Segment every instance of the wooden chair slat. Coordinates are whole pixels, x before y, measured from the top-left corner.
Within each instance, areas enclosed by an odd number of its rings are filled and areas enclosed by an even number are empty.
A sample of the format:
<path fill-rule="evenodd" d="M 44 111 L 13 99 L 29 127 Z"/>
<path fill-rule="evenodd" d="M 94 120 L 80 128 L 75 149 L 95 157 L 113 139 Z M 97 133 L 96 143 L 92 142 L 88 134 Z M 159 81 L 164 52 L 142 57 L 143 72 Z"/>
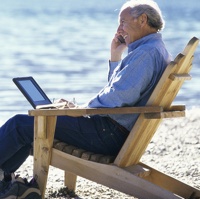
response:
<path fill-rule="evenodd" d="M 146 113 L 145 116 L 146 119 L 158 119 L 169 118 L 184 117 L 185 117 L 185 111 L 164 111 L 166 112 L 158 113 Z"/>
<path fill-rule="evenodd" d="M 174 81 L 177 80 L 191 80 L 192 76 L 188 74 L 171 74 L 169 78 Z"/>

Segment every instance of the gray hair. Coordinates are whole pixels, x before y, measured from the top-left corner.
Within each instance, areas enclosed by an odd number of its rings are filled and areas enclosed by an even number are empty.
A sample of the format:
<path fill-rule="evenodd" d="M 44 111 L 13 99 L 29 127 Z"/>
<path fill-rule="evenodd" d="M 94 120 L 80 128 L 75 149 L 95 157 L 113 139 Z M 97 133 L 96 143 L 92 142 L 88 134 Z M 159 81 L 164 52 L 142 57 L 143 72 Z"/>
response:
<path fill-rule="evenodd" d="M 157 4 L 157 3 L 152 0 L 128 0 L 122 7 L 120 13 L 125 9 L 129 7 L 131 8 L 131 13 L 130 13 L 133 17 L 134 18 L 138 18 L 140 15 L 145 14 L 147 15 L 147 22 L 150 27 L 154 28 L 158 31 L 164 29 L 165 22 L 162 16 L 161 10 L 160 9 Z"/>

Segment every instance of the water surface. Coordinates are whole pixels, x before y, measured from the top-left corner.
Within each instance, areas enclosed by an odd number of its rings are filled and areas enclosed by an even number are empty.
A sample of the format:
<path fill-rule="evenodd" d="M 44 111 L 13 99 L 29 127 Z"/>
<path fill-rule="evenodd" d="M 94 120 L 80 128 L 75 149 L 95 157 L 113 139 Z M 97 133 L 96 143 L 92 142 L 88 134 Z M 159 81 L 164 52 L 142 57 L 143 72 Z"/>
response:
<path fill-rule="evenodd" d="M 1 114 L 0 121 L 4 121 L 9 117 L 17 113 L 25 113 L 32 108 L 15 86 L 12 81 L 12 77 L 23 76 L 33 76 L 38 82 L 48 95 L 50 99 L 57 98 L 75 99 L 80 104 L 85 103 L 105 85 L 107 80 L 107 65 L 108 65 L 110 42 L 116 30 L 118 24 L 117 19 L 119 9 L 124 0 L 109 0 L 111 1 L 103 0 L 99 1 L 93 0 L 84 1 L 80 0 L 59 0 L 55 1 L 51 0 L 46 0 L 42 1 L 36 0 L 29 0 L 25 1 L 19 0 L 9 0 L 1 2 L 0 13 L 0 47 L 0 96 L 1 100 L 0 113 Z M 163 38 L 169 50 L 174 57 L 182 50 L 192 36 L 200 37 L 200 17 L 199 13 L 200 1 L 196 0 L 189 1 L 183 0 L 182 1 L 176 0 L 168 2 L 161 0 L 157 1 L 161 8 L 166 22 L 166 27 L 163 33 Z M 176 100 L 177 103 L 183 103 L 189 106 L 200 106 L 200 100 L 199 88 L 200 82 L 199 78 L 200 74 L 200 48 L 198 47 L 195 56 L 193 68 L 191 73 L 194 78 L 189 82 L 185 83 Z"/>

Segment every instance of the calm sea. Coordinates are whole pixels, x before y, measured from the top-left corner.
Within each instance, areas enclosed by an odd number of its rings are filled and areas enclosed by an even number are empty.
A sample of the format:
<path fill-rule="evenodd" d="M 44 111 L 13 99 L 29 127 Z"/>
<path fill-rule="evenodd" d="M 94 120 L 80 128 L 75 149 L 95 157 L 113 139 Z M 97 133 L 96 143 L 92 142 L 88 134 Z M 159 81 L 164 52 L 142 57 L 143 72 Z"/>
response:
<path fill-rule="evenodd" d="M 109 56 L 109 52 L 110 42 L 116 30 L 118 12 L 120 7 L 125 0 L 89 0 L 85 1 L 81 0 L 25 0 L 9 0 L 1 2 L 0 10 L 0 98 L 1 102 L 0 109 L 0 121 L 4 121 L 9 117 L 17 113 L 25 113 L 32 108 L 12 82 L 12 78 L 18 76 L 33 76 L 39 83 L 48 95 L 50 99 L 56 98 L 65 98 L 71 100 L 75 98 L 78 104 L 85 103 L 104 86 L 107 80 L 107 64 Z M 163 33 L 163 38 L 168 49 L 174 57 L 182 50 L 192 36 L 200 37 L 200 17 L 199 12 L 200 4 L 200 0 L 176 0 L 172 1 L 158 0 L 157 2 L 161 8 L 166 22 L 166 27 Z M 200 82 L 199 78 L 200 74 L 200 48 L 198 48 L 195 56 L 192 72 L 193 79 L 185 84 L 177 98 L 177 103 L 183 103 L 189 106 L 200 106 Z"/>

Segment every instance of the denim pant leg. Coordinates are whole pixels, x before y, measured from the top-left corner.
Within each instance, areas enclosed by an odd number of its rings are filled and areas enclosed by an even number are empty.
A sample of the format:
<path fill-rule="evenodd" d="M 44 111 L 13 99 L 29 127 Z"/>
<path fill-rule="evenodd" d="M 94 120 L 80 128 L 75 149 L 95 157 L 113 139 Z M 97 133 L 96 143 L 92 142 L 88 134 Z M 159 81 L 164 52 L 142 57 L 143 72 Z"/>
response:
<path fill-rule="evenodd" d="M 120 149 L 125 140 L 127 136 L 121 132 L 118 128 L 105 117 L 98 116 L 86 117 L 79 117 L 59 116 L 57 119 L 55 138 L 67 143 L 84 149 L 95 153 L 99 153 L 109 155 L 116 155 Z M 33 141 L 33 128 L 34 122 L 33 117 L 26 115 L 17 115 L 7 121 L 0 129 L 0 166 L 4 171 L 9 172 L 13 172 L 17 170 L 26 159 L 28 157 L 30 148 Z"/>
<path fill-rule="evenodd" d="M 28 156 L 31 148 L 32 147 L 33 137 L 33 117 L 31 117 L 27 115 L 16 115 L 8 120 L 0 129 L 0 168 L 5 171 L 8 172 L 13 172 L 18 169 Z"/>

